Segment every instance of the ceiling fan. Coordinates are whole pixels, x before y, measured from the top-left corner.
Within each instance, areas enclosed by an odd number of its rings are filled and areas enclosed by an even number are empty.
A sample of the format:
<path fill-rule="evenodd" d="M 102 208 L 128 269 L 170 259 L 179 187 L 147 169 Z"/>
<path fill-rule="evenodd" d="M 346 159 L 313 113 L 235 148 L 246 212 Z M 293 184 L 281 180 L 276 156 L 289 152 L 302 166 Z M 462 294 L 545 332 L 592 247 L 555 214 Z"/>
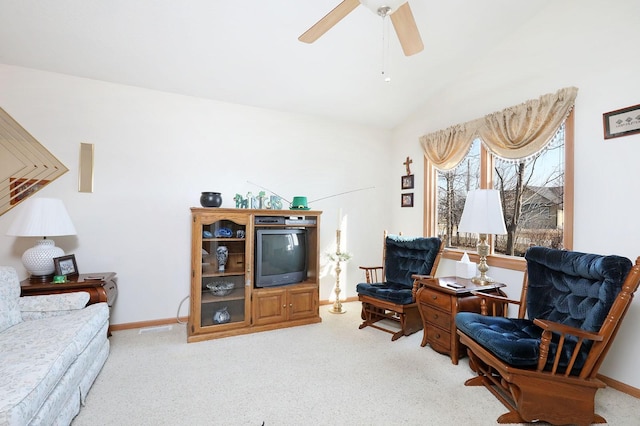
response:
<path fill-rule="evenodd" d="M 325 33 L 351 12 L 360 4 L 362 4 L 382 17 L 390 16 L 395 30 L 405 55 L 410 56 L 422 51 L 424 47 L 413 15 L 407 0 L 344 0 L 297 39 L 306 43 L 312 43 Z"/>

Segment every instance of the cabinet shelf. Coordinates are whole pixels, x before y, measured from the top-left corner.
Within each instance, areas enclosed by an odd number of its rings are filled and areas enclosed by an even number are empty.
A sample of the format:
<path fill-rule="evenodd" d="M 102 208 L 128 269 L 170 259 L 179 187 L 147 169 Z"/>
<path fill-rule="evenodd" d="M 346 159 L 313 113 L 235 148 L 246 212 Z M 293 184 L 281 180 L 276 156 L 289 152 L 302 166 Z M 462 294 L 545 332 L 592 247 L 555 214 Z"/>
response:
<path fill-rule="evenodd" d="M 219 324 L 214 322 L 212 318 L 207 318 L 202 321 L 202 327 L 217 327 L 226 328 L 225 326 L 233 325 L 244 322 L 244 316 L 241 314 L 231 314 L 230 320 L 227 322 Z"/>
<path fill-rule="evenodd" d="M 206 272 L 205 268 L 203 268 L 202 276 L 203 278 L 208 277 L 225 277 L 238 276 L 242 276 L 244 275 L 244 271 L 239 271 L 217 272 Z"/>
<path fill-rule="evenodd" d="M 243 300 L 245 297 L 245 291 L 244 286 L 240 288 L 234 288 L 231 293 L 225 296 L 216 296 L 210 293 L 208 289 L 203 289 L 202 296 L 202 304 L 216 303 L 237 300 Z"/>

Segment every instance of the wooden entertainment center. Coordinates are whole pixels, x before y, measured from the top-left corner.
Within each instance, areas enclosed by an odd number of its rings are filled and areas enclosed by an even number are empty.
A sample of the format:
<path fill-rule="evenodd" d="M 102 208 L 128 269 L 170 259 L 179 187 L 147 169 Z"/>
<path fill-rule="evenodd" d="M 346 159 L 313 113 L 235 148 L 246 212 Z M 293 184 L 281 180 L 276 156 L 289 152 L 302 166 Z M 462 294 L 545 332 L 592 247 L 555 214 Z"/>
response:
<path fill-rule="evenodd" d="M 321 322 L 319 311 L 319 293 L 320 251 L 319 232 L 321 211 L 299 210 L 266 210 L 192 207 L 192 219 L 191 278 L 190 309 L 187 331 L 187 341 L 192 342 Z M 299 283 L 275 287 L 256 288 L 254 279 L 256 229 L 306 229 L 307 265 L 307 275 L 305 280 Z M 227 263 L 222 270 L 217 255 L 219 251 Z M 223 290 L 225 285 L 234 287 L 230 290 Z"/>

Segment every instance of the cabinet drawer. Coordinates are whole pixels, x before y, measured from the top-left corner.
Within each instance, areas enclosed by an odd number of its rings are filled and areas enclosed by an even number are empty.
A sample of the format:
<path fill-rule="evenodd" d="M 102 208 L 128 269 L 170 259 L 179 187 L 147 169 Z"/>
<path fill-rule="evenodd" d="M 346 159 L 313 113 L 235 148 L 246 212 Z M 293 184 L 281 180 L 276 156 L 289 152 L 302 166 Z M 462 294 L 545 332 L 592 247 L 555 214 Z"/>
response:
<path fill-rule="evenodd" d="M 435 327 L 428 327 L 427 334 L 429 344 L 437 350 L 449 352 L 451 348 L 451 334 L 439 328 Z"/>
<path fill-rule="evenodd" d="M 450 296 L 446 294 L 441 293 L 428 288 L 425 288 L 422 292 L 421 300 L 425 303 L 432 306 L 438 307 L 448 312 L 452 311 L 451 310 L 451 303 Z"/>
<path fill-rule="evenodd" d="M 451 325 L 451 314 L 435 309 L 431 308 L 427 308 L 424 312 L 426 321 L 433 324 L 443 328 L 448 329 Z"/>

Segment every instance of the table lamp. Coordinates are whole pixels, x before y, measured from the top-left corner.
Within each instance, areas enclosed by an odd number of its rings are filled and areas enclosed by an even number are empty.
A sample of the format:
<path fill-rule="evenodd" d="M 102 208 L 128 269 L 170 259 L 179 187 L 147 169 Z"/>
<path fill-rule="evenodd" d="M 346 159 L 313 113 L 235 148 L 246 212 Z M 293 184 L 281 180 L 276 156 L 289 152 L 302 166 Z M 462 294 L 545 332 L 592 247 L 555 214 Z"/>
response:
<path fill-rule="evenodd" d="M 55 268 L 53 259 L 64 255 L 64 251 L 56 246 L 53 240 L 46 238 L 52 236 L 75 235 L 76 231 L 69 215 L 62 201 L 58 199 L 46 198 L 30 198 L 24 202 L 23 209 L 7 231 L 7 235 L 23 237 L 44 237 L 37 241 L 35 246 L 25 251 L 22 257 L 22 262 L 31 276 L 31 281 L 48 281 L 52 279 Z"/>
<path fill-rule="evenodd" d="M 486 275 L 489 268 L 486 262 L 486 258 L 489 253 L 489 246 L 487 243 L 487 234 L 507 234 L 506 230 L 499 192 L 498 190 L 483 189 L 473 190 L 468 192 L 463 212 L 458 228 L 458 232 L 475 233 L 479 233 L 479 239 L 477 245 L 477 250 L 479 257 L 478 270 L 480 274 L 472 279 L 472 282 L 479 285 L 488 285 L 495 281 Z"/>

